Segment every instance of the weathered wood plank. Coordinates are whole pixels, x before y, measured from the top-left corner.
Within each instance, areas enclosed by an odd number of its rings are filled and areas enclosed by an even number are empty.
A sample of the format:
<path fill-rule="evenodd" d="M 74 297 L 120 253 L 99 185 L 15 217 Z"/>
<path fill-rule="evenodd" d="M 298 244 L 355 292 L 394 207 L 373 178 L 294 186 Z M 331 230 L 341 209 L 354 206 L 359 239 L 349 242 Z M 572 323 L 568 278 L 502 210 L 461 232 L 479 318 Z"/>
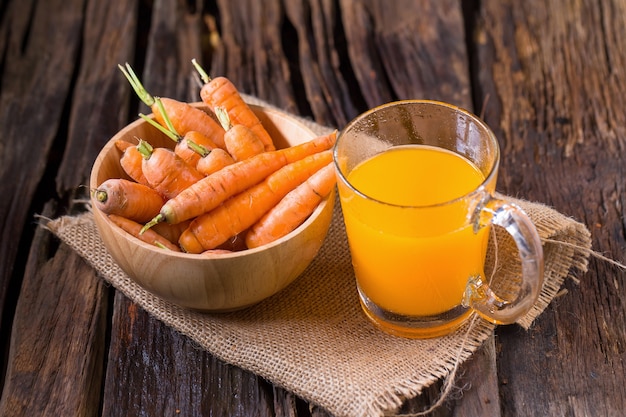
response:
<path fill-rule="evenodd" d="M 435 99 L 449 102 L 468 108 L 472 107 L 469 74 L 468 54 L 465 47 L 463 11 L 458 1 L 450 0 L 439 2 L 417 2 L 405 0 L 391 2 L 371 1 L 357 2 L 341 1 L 343 23 L 352 67 L 369 108 L 397 99 Z"/>
<path fill-rule="evenodd" d="M 334 1 L 313 1 L 309 2 L 285 2 L 285 12 L 297 35 L 297 41 L 292 40 L 292 46 L 297 48 L 298 55 L 297 78 L 302 80 L 306 94 L 305 98 L 313 116 L 318 123 L 339 128 L 343 127 L 347 122 L 358 114 L 348 83 L 344 78 L 341 67 L 346 65 L 346 58 L 338 47 L 345 47 L 341 37 L 339 21 L 339 10 Z"/>
<path fill-rule="evenodd" d="M 211 76 L 227 76 L 238 88 L 241 92 L 256 96 L 287 111 L 296 112 L 297 108 L 292 83 L 291 69 L 283 51 L 281 33 L 283 17 L 282 1 L 272 0 L 261 2 L 253 0 L 242 0 L 235 2 L 227 0 L 217 0 L 217 7 L 219 11 L 218 22 L 221 26 L 220 41 L 216 48 L 211 68 Z"/>
<path fill-rule="evenodd" d="M 455 381 L 455 387 L 458 387 L 458 392 L 453 391 L 450 399 L 454 406 L 452 415 L 456 417 L 497 416 L 501 415 L 501 406 L 499 396 L 499 388 L 494 337 L 484 342 L 482 347 L 461 367 Z"/>
<path fill-rule="evenodd" d="M 150 93 L 156 96 L 168 97 L 183 101 L 192 102 L 200 101 L 198 79 L 191 61 L 195 58 L 202 64 L 201 34 L 203 26 L 202 15 L 202 1 L 197 0 L 189 2 L 158 0 L 153 3 L 149 32 L 140 36 L 145 37 L 149 43 L 146 49 L 145 62 L 142 81 Z M 150 112 L 148 108 L 142 104 L 141 111 Z M 141 56 L 137 56 L 135 60 L 140 61 L 144 60 Z M 138 51 L 139 55 L 144 51 Z"/>
<path fill-rule="evenodd" d="M 485 118 L 494 128 L 501 141 L 503 152 L 500 187 L 504 192 L 547 203 L 587 224 L 592 231 L 594 248 L 609 257 L 623 261 L 626 242 L 624 231 L 624 158 L 626 116 L 624 112 L 625 30 L 626 5 L 620 1 L 578 1 L 555 0 L 521 2 L 482 1 L 481 28 L 477 36 L 479 77 L 482 97 L 488 98 Z M 504 415 L 622 415 L 626 407 L 624 389 L 626 331 L 624 273 L 605 262 L 592 260 L 589 271 L 578 286 L 568 282 L 568 293 L 556 300 L 528 333 L 511 327 L 499 330 L 498 358 Z"/>
<path fill-rule="evenodd" d="M 82 38 L 81 59 L 71 105 L 69 125 L 65 150 L 56 178 L 58 195 L 64 195 L 78 186 L 87 184 L 92 165 L 99 151 L 109 139 L 127 123 L 130 87 L 123 76 L 117 69 L 117 65 L 125 62 L 132 56 L 137 19 L 137 3 L 129 1 L 110 1 L 104 2 L 91 0 L 87 2 L 85 19 L 82 33 L 76 35 Z"/>
<path fill-rule="evenodd" d="M 48 251 L 55 250 L 55 240 L 51 233 L 39 228 L 35 234 L 14 318 L 7 368 L 0 406 L 0 415 L 7 416 L 57 415 L 98 416 L 103 371 L 107 305 L 107 290 L 90 266 L 65 244 L 61 244 L 53 258 L 49 259 Z M 57 210 L 51 205 L 43 214 L 49 216 Z"/>
<path fill-rule="evenodd" d="M 70 94 L 72 76 L 75 69 L 82 22 L 83 0 L 60 1 L 53 0 L 45 2 L 9 2 L 2 18 L 4 53 L 3 57 L 0 92 L 0 196 L 0 242 L 0 320 L 4 312 L 6 292 L 14 271 L 19 239 L 26 230 L 25 236 L 32 236 L 32 226 L 28 226 L 27 217 L 38 186 L 44 174 L 52 145 L 61 128 L 64 106 Z M 45 188 L 38 197 L 40 204 L 53 194 Z M 61 24 L 64 30 L 57 30 Z"/>
<path fill-rule="evenodd" d="M 272 385 L 250 373 L 223 363 L 198 347 L 188 338 L 179 334 L 159 321 L 151 317 L 142 309 L 117 292 L 115 302 L 109 356 L 104 394 L 103 415 L 110 416 L 147 415 L 190 415 L 273 416 L 274 405 Z"/>
<path fill-rule="evenodd" d="M 2 153 L 16 165 L 2 164 L 11 178 L 3 178 L 3 186 L 11 184 L 24 196 L 15 199 L 14 206 L 22 213 L 3 213 L 3 217 L 19 227 L 20 217 L 29 215 L 30 188 L 39 187 L 38 201 L 54 194 L 54 177 L 59 167 L 57 189 L 59 194 L 73 193 L 80 184 L 85 184 L 92 162 L 104 142 L 126 122 L 128 113 L 121 96 L 128 96 L 128 86 L 114 80 L 103 62 L 129 50 L 124 25 L 137 21 L 127 3 L 75 2 L 37 2 L 31 12 L 24 2 L 11 2 L 9 10 L 16 10 L 15 20 L 27 23 L 23 33 L 13 28 L 9 31 L 15 38 L 7 52 L 2 91 L 3 126 L 10 131 L 20 129 L 20 134 L 4 144 L 17 149 L 17 154 Z M 15 311 L 0 415 L 70 415 L 95 416 L 99 414 L 105 357 L 108 287 L 80 257 L 64 244 L 57 248 L 50 232 L 36 230 Z M 50 209 L 46 216 L 53 217 L 66 213 L 71 208 L 64 205 L 56 211 Z M 7 247 L 16 248 L 15 242 L 3 239 Z M 45 167 L 52 178 L 40 178 Z M 66 152 L 62 163 L 58 159 L 65 148 Z M 48 165 L 48 149 L 53 152 Z M 64 125 L 69 113 L 69 127 Z M 3 135 L 3 141 L 12 136 Z M 18 200 L 27 205 L 18 206 Z"/>
<path fill-rule="evenodd" d="M 350 61 L 351 70 L 354 74 L 360 88 L 351 92 L 355 95 L 360 93 L 367 109 L 395 99 L 390 87 L 389 81 L 386 77 L 379 51 L 376 46 L 376 30 L 373 13 L 367 7 L 368 2 L 358 2 L 347 0 L 340 0 L 342 25 L 347 43 L 346 47 Z"/>

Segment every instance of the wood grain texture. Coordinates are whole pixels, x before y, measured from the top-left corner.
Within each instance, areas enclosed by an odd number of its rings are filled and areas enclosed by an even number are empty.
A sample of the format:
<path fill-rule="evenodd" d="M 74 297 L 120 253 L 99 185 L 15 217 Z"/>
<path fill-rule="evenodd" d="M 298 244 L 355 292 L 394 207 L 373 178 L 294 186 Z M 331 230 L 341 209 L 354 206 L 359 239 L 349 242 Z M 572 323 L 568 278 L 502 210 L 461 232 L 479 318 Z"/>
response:
<path fill-rule="evenodd" d="M 614 259 L 623 259 L 624 237 L 624 111 L 624 30 L 625 5 L 621 2 L 583 2 L 553 1 L 537 3 L 484 2 L 477 41 L 482 94 L 487 97 L 486 120 L 496 129 L 503 148 L 501 191 L 530 199 L 547 202 L 559 210 L 583 221 L 592 231 L 594 249 Z M 504 415 L 519 415 L 523 411 L 533 415 L 620 415 L 626 407 L 622 394 L 625 374 L 623 345 L 626 341 L 623 272 L 605 262 L 592 260 L 591 271 L 584 276 L 579 287 L 568 282 L 566 295 L 556 301 L 538 321 L 530 334 L 512 328 L 500 329 L 498 358 Z"/>
<path fill-rule="evenodd" d="M 292 82 L 292 69 L 284 55 L 282 34 L 283 16 L 282 2 L 278 0 L 271 0 L 260 2 L 253 0 L 243 0 L 235 2 L 228 0 L 217 0 L 218 22 L 221 26 L 220 37 L 212 62 L 210 75 L 227 77 L 233 81 L 243 93 L 253 95 L 290 112 L 296 112 L 296 101 Z"/>
<path fill-rule="evenodd" d="M 22 285 L 22 292 L 25 296 L 20 297 L 15 311 L 6 377 L 0 402 L 0 416 L 60 415 L 97 416 L 102 383 L 107 315 L 107 295 L 106 286 L 85 261 L 67 246 L 62 244 L 58 249 L 54 249 L 54 237 L 44 229 L 38 229 L 34 238 Z M 49 215 L 54 212 L 54 204 L 49 204 L 43 215 Z M 55 256 L 48 260 L 48 253 L 51 249 L 55 251 Z"/>
<path fill-rule="evenodd" d="M 31 202 L 44 174 L 48 157 L 56 137 L 62 128 L 64 106 L 71 93 L 71 81 L 80 39 L 80 31 L 83 19 L 83 0 L 74 0 L 67 2 L 53 0 L 42 4 L 35 2 L 12 2 L 5 7 L 2 19 L 2 43 L 4 52 L 2 62 L 2 81 L 0 85 L 0 124 L 2 141 L 0 148 L 0 212 L 2 216 L 0 223 L 0 238 L 3 243 L 0 247 L 0 306 L 4 306 L 6 293 L 13 275 L 14 264 L 17 256 L 18 240 L 25 227 L 32 237 L 32 228 L 27 222 Z M 58 31 L 55 22 L 64 25 L 64 31 Z M 3 307 L 0 314 L 4 315 Z"/>
<path fill-rule="evenodd" d="M 345 43 L 342 32 L 338 34 L 337 21 L 340 17 L 337 5 L 332 1 L 308 2 L 285 2 L 285 13 L 293 27 L 298 40 L 294 44 L 298 53 L 297 57 L 299 76 L 306 94 L 306 100 L 316 121 L 322 125 L 335 126 L 343 126 L 358 113 L 349 86 L 341 70 L 346 65 L 345 48 Z"/>
<path fill-rule="evenodd" d="M 56 188 L 60 196 L 75 191 L 77 185 L 87 185 L 89 172 L 98 152 L 104 145 L 128 121 L 129 86 L 122 74 L 116 70 L 118 64 L 122 64 L 132 58 L 134 34 L 137 23 L 137 7 L 131 2 L 118 0 L 103 2 L 90 0 L 86 5 L 85 22 L 81 38 L 80 65 L 75 69 L 77 73 L 69 116 L 67 136 L 63 157 L 56 176 Z"/>
<path fill-rule="evenodd" d="M 141 79 L 149 93 L 155 96 L 168 97 L 183 101 L 192 102 L 199 101 L 199 80 L 191 62 L 194 58 L 202 63 L 202 55 L 201 42 L 204 25 L 202 18 L 202 2 L 196 0 L 187 2 L 179 1 L 157 0 L 144 13 L 150 16 L 149 25 L 137 36 L 149 44 L 135 55 L 134 59 L 138 73 L 143 75 Z M 146 113 L 152 112 L 142 102 L 139 111 Z"/>

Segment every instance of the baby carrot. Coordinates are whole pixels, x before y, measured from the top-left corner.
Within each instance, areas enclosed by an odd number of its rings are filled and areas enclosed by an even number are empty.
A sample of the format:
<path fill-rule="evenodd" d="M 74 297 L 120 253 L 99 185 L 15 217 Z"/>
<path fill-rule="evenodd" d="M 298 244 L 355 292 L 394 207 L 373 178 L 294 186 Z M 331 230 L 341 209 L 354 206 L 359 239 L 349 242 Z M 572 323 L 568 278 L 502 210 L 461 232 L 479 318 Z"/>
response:
<path fill-rule="evenodd" d="M 182 159 L 188 164 L 195 167 L 199 159 L 207 155 L 210 149 L 218 148 L 211 140 L 201 133 L 196 131 L 189 131 L 183 136 L 179 135 L 169 119 L 160 99 L 156 98 L 157 103 L 160 111 L 163 116 L 164 122 L 167 126 L 163 126 L 150 117 L 140 113 L 139 116 L 143 119 L 175 142 L 174 153 Z"/>
<path fill-rule="evenodd" d="M 214 111 L 217 106 L 224 107 L 228 113 L 233 124 L 241 124 L 246 126 L 255 132 L 263 143 L 267 152 L 275 149 L 272 139 L 254 112 L 243 99 L 234 85 L 230 80 L 225 77 L 219 77 L 211 79 L 201 66 L 193 58 L 192 63 L 198 72 L 204 83 L 200 93 L 202 100 L 206 104 Z"/>
<path fill-rule="evenodd" d="M 290 192 L 247 231 L 245 240 L 248 248 L 258 247 L 283 237 L 301 225 L 314 211 L 323 199 L 329 195 L 336 183 L 336 179 L 334 165 L 331 163 L 315 173 L 303 183 Z"/>
<path fill-rule="evenodd" d="M 193 130 L 188 131 L 181 137 L 177 132 L 167 113 L 166 109 L 163 106 L 161 100 L 157 98 L 157 104 L 169 131 L 177 135 L 179 139 L 175 148 L 175 153 L 189 164 L 193 166 L 196 166 L 199 159 L 206 156 L 210 150 L 218 148 L 211 138 L 199 131 Z"/>
<path fill-rule="evenodd" d="M 289 164 L 290 163 L 300 159 L 304 156 L 331 149 L 335 143 L 337 131 L 336 130 L 326 135 L 322 135 L 303 143 L 279 150 L 280 152 L 284 152 Z"/>
<path fill-rule="evenodd" d="M 184 137 L 177 144 L 174 150 L 175 154 L 179 156 L 183 160 L 190 165 L 197 168 L 199 161 L 207 156 L 212 150 L 217 149 L 224 151 L 220 148 L 202 133 L 195 131 L 191 131 L 186 133 Z"/>
<path fill-rule="evenodd" d="M 142 166 L 142 170 L 150 186 L 167 199 L 171 199 L 188 187 L 205 177 L 194 168 L 187 164 L 170 149 L 160 147 L 154 148 L 147 142 L 141 140 L 137 147 L 143 157 Z"/>
<path fill-rule="evenodd" d="M 185 135 L 189 131 L 197 131 L 212 139 L 218 146 L 224 147 L 223 139 L 224 133 L 224 129 L 211 116 L 201 109 L 192 106 L 188 103 L 169 98 L 163 98 L 161 100 L 173 125 L 176 127 L 176 131 L 181 135 Z M 142 84 L 130 65 L 127 62 L 125 67 L 118 65 L 118 66 L 127 79 L 138 96 L 152 111 L 156 120 L 165 127 L 165 122 L 162 115 L 159 110 L 154 97 L 148 93 Z"/>
<path fill-rule="evenodd" d="M 243 160 L 265 151 L 264 144 L 254 131 L 242 124 L 233 125 L 225 108 L 218 106 L 215 109 L 215 113 L 225 131 L 224 140 L 226 148 L 235 161 Z"/>
<path fill-rule="evenodd" d="M 235 162 L 231 155 L 226 151 L 220 148 L 214 148 L 209 151 L 206 155 L 199 159 L 196 168 L 200 173 L 206 176 L 218 171 L 225 167 L 234 163 Z"/>
<path fill-rule="evenodd" d="M 310 155 L 330 149 L 335 141 L 336 131 L 326 135 L 320 136 L 309 141 L 291 147 L 269 152 L 265 152 L 239 162 L 229 165 L 199 181 L 180 193 L 177 197 L 168 200 L 159 213 L 146 227 L 165 221 L 172 224 L 192 218 L 212 210 L 230 197 L 258 183 L 270 174 L 282 167 Z"/>
<path fill-rule="evenodd" d="M 117 139 L 115 143 L 116 148 L 122 152 L 126 151 L 129 147 L 135 146 L 134 144 L 126 140 L 121 139 Z"/>
<path fill-rule="evenodd" d="M 164 202 L 160 194 L 150 187 L 136 182 L 117 178 L 113 178 L 105 181 L 96 189 L 92 190 L 92 194 L 95 206 L 106 214 L 115 214 L 139 222 L 144 223 L 151 219 L 158 214 Z"/>
<path fill-rule="evenodd" d="M 142 165 L 143 157 L 139 151 L 136 146 L 132 144 L 124 150 L 119 162 L 121 167 L 128 176 L 135 181 L 144 185 L 149 185 L 149 184 L 144 174 L 142 169 Z"/>
<path fill-rule="evenodd" d="M 154 245 L 161 248 L 177 252 L 180 252 L 180 248 L 176 245 L 166 239 L 153 230 L 149 230 L 144 233 L 140 233 L 142 225 L 134 221 L 118 215 L 111 214 L 107 216 L 119 227 L 134 237 L 139 239 L 151 245 Z"/>
<path fill-rule="evenodd" d="M 328 165 L 332 160 L 331 151 L 325 151 L 309 156 L 280 168 L 258 184 L 232 197 L 215 209 L 196 218 L 192 221 L 188 229 L 184 231 L 179 240 L 179 246 L 188 253 L 201 253 L 207 250 L 216 248 L 232 237 L 252 226 L 269 210 L 274 206 L 287 194 L 324 166 Z"/>

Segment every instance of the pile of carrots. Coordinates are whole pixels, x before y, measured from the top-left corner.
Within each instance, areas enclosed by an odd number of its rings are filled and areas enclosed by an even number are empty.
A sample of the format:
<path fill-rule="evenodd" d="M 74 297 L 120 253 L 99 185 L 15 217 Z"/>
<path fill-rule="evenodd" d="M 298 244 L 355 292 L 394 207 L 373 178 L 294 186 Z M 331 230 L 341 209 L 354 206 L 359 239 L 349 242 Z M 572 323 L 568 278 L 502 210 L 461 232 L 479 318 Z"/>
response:
<path fill-rule="evenodd" d="M 94 205 L 125 231 L 146 242 L 167 250 L 198 254 L 240 251 L 265 245 L 293 231 L 306 220 L 320 203 L 331 193 L 336 181 L 331 152 L 337 132 L 317 137 L 307 142 L 277 150 L 272 139 L 254 112 L 242 98 L 235 86 L 225 77 L 210 78 L 194 59 L 194 64 L 204 83 L 199 95 L 209 111 L 169 98 L 154 97 L 147 92 L 130 66 L 119 66 L 141 100 L 152 109 L 154 119 L 139 115 L 173 141 L 173 148 L 155 147 L 139 137 L 136 144 L 121 139 L 115 144 L 121 153 L 120 165 L 130 179 L 116 178 L 108 179 L 92 192 Z"/>

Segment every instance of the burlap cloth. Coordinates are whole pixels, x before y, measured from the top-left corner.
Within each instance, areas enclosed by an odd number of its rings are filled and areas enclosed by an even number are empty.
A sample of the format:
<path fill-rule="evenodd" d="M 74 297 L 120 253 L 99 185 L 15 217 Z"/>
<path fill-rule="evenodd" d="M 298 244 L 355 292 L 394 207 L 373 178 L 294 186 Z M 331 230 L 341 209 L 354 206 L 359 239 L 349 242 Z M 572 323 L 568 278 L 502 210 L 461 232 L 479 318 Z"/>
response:
<path fill-rule="evenodd" d="M 328 236 L 317 257 L 297 280 L 281 292 L 257 305 L 238 312 L 218 314 L 205 314 L 186 310 L 159 299 L 135 284 L 115 263 L 103 245 L 90 212 L 75 216 L 66 216 L 46 222 L 45 226 L 93 266 L 104 279 L 156 318 L 190 338 L 207 351 L 226 362 L 250 371 L 325 409 L 337 417 L 378 416 L 394 412 L 406 399 L 415 397 L 427 386 L 448 375 L 455 366 L 469 358 L 492 333 L 495 326 L 479 319 L 447 337 L 429 340 L 412 340 L 390 336 L 371 326 L 360 310 L 340 208 L 337 203 Z M 517 323 L 527 329 L 559 291 L 565 279 L 586 272 L 591 248 L 590 233 L 585 226 L 543 205 L 514 199 L 534 222 L 544 242 L 545 268 L 545 283 L 540 298 L 530 313 Z M 518 259 L 514 245 L 504 232 L 498 231 L 489 248 L 488 260 L 493 276 L 493 285 L 500 291 L 509 291 L 507 282 L 515 282 L 519 274 Z M 310 127 L 321 134 L 328 129 L 310 122 Z"/>

